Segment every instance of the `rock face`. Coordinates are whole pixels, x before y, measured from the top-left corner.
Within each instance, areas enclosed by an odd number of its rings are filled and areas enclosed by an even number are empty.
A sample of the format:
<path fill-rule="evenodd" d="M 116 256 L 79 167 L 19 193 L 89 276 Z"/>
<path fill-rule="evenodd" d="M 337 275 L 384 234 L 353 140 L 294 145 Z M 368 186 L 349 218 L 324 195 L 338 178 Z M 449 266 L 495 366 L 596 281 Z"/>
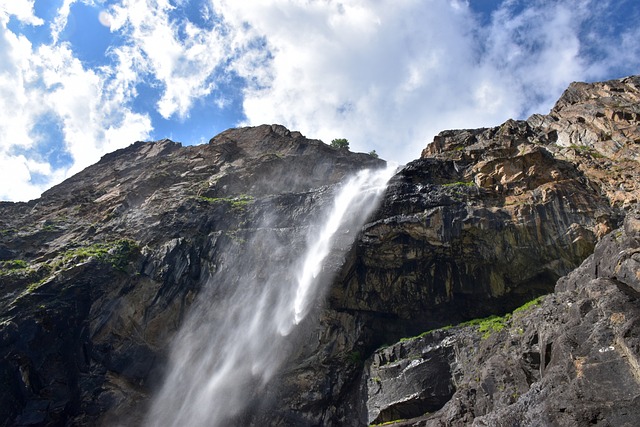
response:
<path fill-rule="evenodd" d="M 215 137 L 208 145 L 186 148 L 168 140 L 136 144 L 105 156 L 100 162 L 45 193 L 40 199 L 27 203 L 1 203 L 0 208 L 2 262 L 0 312 L 0 378 L 4 387 L 0 397 L 0 425 L 91 425 L 127 422 L 134 426 L 140 421 L 121 418 L 126 415 L 143 415 L 145 409 L 138 407 L 159 384 L 169 341 L 195 296 L 214 271 L 224 268 L 224 257 L 243 257 L 250 251 L 247 241 L 259 223 L 265 232 L 276 232 L 292 245 L 300 244 L 289 237 L 301 234 L 289 232 L 306 223 L 332 197 L 333 185 L 358 169 L 383 167 L 384 162 L 369 156 L 332 148 L 276 125 L 230 130 Z"/>
<path fill-rule="evenodd" d="M 622 417 L 639 391 L 632 368 L 638 365 L 638 356 L 628 345 L 602 344 L 618 326 L 607 324 L 606 318 L 631 319 L 639 315 L 632 296 L 622 310 L 613 306 L 628 297 L 619 290 L 636 285 L 620 284 L 605 290 L 581 290 L 593 278 L 626 277 L 621 283 L 637 281 L 634 234 L 625 234 L 623 248 L 606 243 L 623 232 L 609 232 L 637 201 L 640 78 L 634 77 L 592 85 L 573 83 L 547 116 L 536 115 L 525 121 L 508 121 L 497 128 L 442 132 L 423 153 L 423 158 L 412 163 L 395 177 L 376 220 L 369 224 L 356 248 L 360 255 L 353 260 L 342 286 L 334 289 L 331 302 L 340 309 L 375 311 L 389 318 L 388 325 L 406 325 L 407 335 L 492 314 L 504 314 L 536 296 L 553 290 L 559 277 L 568 273 L 603 239 L 590 263 L 560 281 L 557 290 L 589 292 L 590 299 L 579 302 L 582 312 L 563 319 L 564 310 L 580 298 L 563 293 L 548 297 L 543 307 L 524 317 L 521 312 L 506 320 L 487 320 L 480 325 L 484 332 L 477 333 L 477 326 L 435 333 L 379 351 L 368 360 L 359 400 L 368 402 L 360 412 L 360 424 L 416 418 L 406 425 L 513 425 L 575 425 L 606 418 L 611 425 L 637 425 L 638 419 Z M 570 355 L 591 365 L 593 378 L 560 389 L 558 383 L 571 367 L 566 362 Z M 575 342 L 582 345 L 579 357 L 575 349 L 560 347 L 568 324 L 574 325 Z M 604 354 L 618 357 L 611 367 L 595 369 Z M 544 411 L 560 401 L 565 407 L 553 409 L 567 414 L 542 417 Z M 587 279 L 582 273 L 593 265 L 608 265 Z M 539 383 L 557 356 L 556 375 Z M 590 318 L 577 320 L 587 307 L 599 307 Z M 443 366 L 437 375 L 420 373 L 434 365 Z M 597 292 L 607 292 L 616 303 L 600 301 Z M 601 381 L 611 386 L 605 394 L 597 398 Z M 481 339 L 492 328 L 510 330 Z M 620 411 L 602 409 L 620 399 Z M 593 406 L 583 404 L 581 395 L 595 398 Z M 628 216 L 625 230 L 629 230 L 635 216 Z M 535 389 L 536 401 L 523 397 Z M 625 370 L 617 367 L 624 357 L 627 361 Z M 384 336 L 386 344 L 395 341 Z M 418 323 L 422 329 L 410 329 Z M 568 410 L 567 405 L 582 409 Z"/>
<path fill-rule="evenodd" d="M 628 207 L 637 202 L 640 123 L 639 116 L 640 77 L 590 85 L 573 83 L 548 116 L 535 115 L 526 121 L 508 121 L 496 128 L 442 132 L 423 152 L 422 158 L 407 165 L 391 182 L 383 205 L 363 233 L 350 264 L 346 268 L 342 283 L 334 288 L 330 303 L 336 309 L 375 312 L 390 318 L 408 320 L 409 324 L 422 330 L 494 312 L 505 312 L 538 295 L 552 291 L 557 279 L 574 268 L 593 251 L 596 241 L 617 225 Z"/>
<path fill-rule="evenodd" d="M 323 308 L 316 309 L 282 375 L 236 424 L 356 426 L 397 421 L 395 425 L 585 425 L 637 425 L 638 374 L 638 213 L 632 210 L 638 200 L 640 132 L 640 76 L 602 83 L 571 85 L 548 115 L 535 115 L 524 121 L 510 120 L 496 128 L 442 132 L 424 152 L 392 178 L 382 203 L 345 259 L 331 258 L 329 268 L 340 269 Z M 258 251 L 247 239 L 261 227 L 294 246 L 301 244 L 291 237 L 330 200 L 335 185 L 345 176 L 365 167 L 382 167 L 384 162 L 369 156 L 337 150 L 276 125 L 225 131 L 203 146 L 184 147 L 169 140 L 136 144 L 115 152 L 29 203 L 0 203 L 0 382 L 0 426 L 138 425 L 150 393 L 158 388 L 170 340 L 202 285 L 225 265 L 222 255 L 240 257 Z M 523 303 L 555 290 L 553 294 L 508 315 Z M 436 328 L 443 328 L 406 341 L 399 338 Z"/>
<path fill-rule="evenodd" d="M 623 227 L 604 237 L 596 247 L 595 252 L 580 267 L 558 281 L 555 292 L 500 318 L 495 317 L 409 339 L 376 352 L 368 362 L 363 375 L 363 399 L 366 403 L 368 421 L 376 423 L 405 419 L 393 424 L 411 426 L 473 426 L 552 425 L 562 426 L 601 425 L 632 426 L 640 423 L 637 407 L 640 397 L 640 345 L 639 265 L 640 237 L 640 212 L 634 209 L 627 217 Z"/>

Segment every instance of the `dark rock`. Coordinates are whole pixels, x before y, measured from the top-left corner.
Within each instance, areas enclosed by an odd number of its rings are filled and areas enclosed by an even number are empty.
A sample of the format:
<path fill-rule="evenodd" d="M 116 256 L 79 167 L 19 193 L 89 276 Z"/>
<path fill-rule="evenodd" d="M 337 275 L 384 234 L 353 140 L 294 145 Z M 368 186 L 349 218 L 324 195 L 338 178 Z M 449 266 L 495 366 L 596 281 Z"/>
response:
<path fill-rule="evenodd" d="M 95 425 L 100 422 L 138 424 L 144 403 L 161 378 L 168 345 L 203 282 L 226 265 L 224 257 L 242 257 L 265 248 L 252 248 L 245 241 L 259 223 L 263 233 L 278 233 L 284 241 L 302 233 L 286 233 L 305 224 L 332 195 L 333 186 L 349 174 L 366 167 L 383 167 L 385 162 L 366 155 L 337 150 L 276 125 L 228 130 L 204 146 L 185 147 L 168 140 L 137 143 L 103 157 L 101 161 L 44 193 L 40 199 L 29 203 L 0 203 L 0 246 L 3 258 L 24 260 L 26 267 L 1 269 L 0 372 L 4 387 L 0 403 L 0 425 Z M 217 297 L 224 298 L 224 288 Z"/>
<path fill-rule="evenodd" d="M 546 425 L 564 426 L 587 425 L 639 425 L 640 415 L 634 409 L 640 398 L 640 373 L 638 361 L 640 357 L 640 308 L 637 297 L 629 294 L 618 279 L 614 268 L 596 269 L 597 264 L 609 266 L 618 262 L 611 254 L 623 254 L 637 244 L 637 232 L 627 233 L 628 225 L 601 240 L 593 254 L 577 269 L 559 281 L 555 293 L 536 304 L 493 322 L 496 328 L 487 328 L 488 320 L 443 331 L 435 331 L 376 352 L 367 364 L 375 366 L 387 361 L 392 353 L 394 363 L 400 366 L 412 364 L 413 354 L 402 352 L 402 348 L 421 348 L 425 342 L 438 346 L 448 346 L 453 349 L 447 361 L 449 369 L 439 369 L 440 374 L 450 371 L 449 382 L 456 389 L 452 398 L 436 411 L 425 411 L 410 421 L 392 425 L 433 426 L 449 425 L 500 426 L 523 426 Z M 407 392 L 387 400 L 387 404 L 410 399 L 418 394 L 409 390 L 427 391 L 423 384 L 429 377 L 407 375 L 403 387 Z M 366 385 L 376 384 L 378 369 L 365 369 Z M 366 400 L 370 413 L 379 407 L 377 397 L 369 395 Z M 629 221 L 636 217 L 634 212 Z"/>
<path fill-rule="evenodd" d="M 414 418 L 440 409 L 449 401 L 455 390 L 455 383 L 451 370 L 451 366 L 455 358 L 453 343 L 445 332 L 415 339 L 404 341 L 377 352 L 369 363 L 365 366 L 362 401 L 366 403 L 367 412 L 363 418 L 363 424 L 378 424 L 400 419 Z"/>

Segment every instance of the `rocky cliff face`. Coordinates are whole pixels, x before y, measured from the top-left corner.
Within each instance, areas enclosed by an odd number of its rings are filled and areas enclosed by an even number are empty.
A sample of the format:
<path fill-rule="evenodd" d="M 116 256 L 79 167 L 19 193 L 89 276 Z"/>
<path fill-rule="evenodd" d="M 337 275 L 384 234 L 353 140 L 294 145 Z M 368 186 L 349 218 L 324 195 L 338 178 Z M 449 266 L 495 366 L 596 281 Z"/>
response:
<path fill-rule="evenodd" d="M 465 426 L 559 425 L 564 426 L 601 425 L 631 426 L 638 424 L 638 405 L 640 382 L 638 337 L 640 333 L 639 278 L 640 212 L 634 210 L 625 218 L 624 226 L 603 238 L 596 247 L 595 252 L 580 267 L 558 281 L 554 293 L 531 302 L 502 317 L 496 316 L 430 332 L 377 351 L 367 362 L 362 379 L 362 401 L 367 402 L 363 417 L 376 424 L 403 419 L 391 424 L 399 426 Z"/>
<path fill-rule="evenodd" d="M 353 264 L 348 266 L 342 286 L 335 286 L 331 305 L 340 309 L 373 311 L 393 317 L 419 321 L 427 327 L 457 319 L 443 319 L 442 312 L 460 312 L 462 317 L 513 308 L 524 300 L 552 290 L 556 280 L 574 268 L 592 251 L 597 240 L 617 226 L 627 207 L 637 203 L 638 163 L 640 152 L 640 78 L 630 78 L 592 85 L 574 84 L 565 92 L 548 116 L 535 115 L 525 121 L 510 120 L 496 128 L 442 132 L 423 152 L 422 158 L 407 165 L 392 181 L 383 205 L 372 222 L 363 232 Z"/>
<path fill-rule="evenodd" d="M 496 128 L 442 132 L 421 155 L 392 178 L 382 205 L 367 224 L 346 259 L 329 260 L 339 271 L 324 308 L 317 310 L 279 382 L 242 419 L 242 425 L 364 425 L 406 419 L 396 425 L 534 425 L 541 420 L 560 425 L 639 423 L 632 408 L 639 394 L 637 331 L 637 214 L 626 214 L 637 203 L 640 138 L 640 76 L 602 83 L 571 85 L 548 115 L 507 122 Z M 240 257 L 248 254 L 247 238 L 259 227 L 287 239 L 330 199 L 334 185 L 352 171 L 385 163 L 366 155 L 337 150 L 276 125 L 225 131 L 203 146 L 183 147 L 169 140 L 136 144 L 113 153 L 30 203 L 0 203 L 0 379 L 6 386 L 0 397 L 0 425 L 89 425 L 140 422 L 131 413 L 141 413 L 162 372 L 170 340 L 202 284 L 224 265 L 223 252 Z M 556 288 L 556 293 L 510 315 L 515 308 Z M 448 325 L 455 325 L 407 341 L 399 338 Z M 491 315 L 503 316 L 481 321 L 471 320 Z M 625 228 L 614 231 L 626 216 Z"/>
<path fill-rule="evenodd" d="M 635 322 L 624 323 L 638 315 L 633 293 L 623 294 L 621 289 L 634 286 L 619 283 L 607 290 L 624 309 L 598 301 L 597 292 L 583 289 L 592 278 L 613 278 L 624 267 L 625 278 L 637 274 L 637 265 L 627 259 L 636 253 L 633 232 L 619 248 L 596 249 L 595 260 L 560 281 L 571 285 L 556 285 L 557 280 L 577 266 L 593 249 L 598 240 L 621 235 L 622 231 L 610 232 L 637 201 L 638 163 L 640 127 L 640 77 L 594 84 L 573 83 L 547 116 L 535 115 L 525 121 L 508 121 L 497 128 L 443 132 L 423 151 L 422 158 L 408 165 L 391 183 L 389 193 L 375 220 L 366 227 L 356 249 L 359 254 L 347 268 L 344 282 L 333 291 L 331 303 L 339 309 L 372 311 L 388 317 L 389 324 L 406 326 L 407 335 L 421 332 L 411 328 L 419 324 L 423 331 L 490 315 L 504 315 L 536 296 L 558 289 L 574 291 L 548 297 L 543 309 L 523 317 L 521 311 L 506 320 L 489 319 L 453 333 L 442 331 L 380 351 L 367 361 L 359 402 L 367 402 L 361 413 L 361 423 L 384 422 L 437 413 L 406 425 L 537 425 L 582 425 L 587 418 L 612 425 L 635 425 L 639 420 L 622 416 L 640 390 L 634 376 L 638 355 L 632 347 L 613 344 L 610 332 L 619 327 L 601 319 L 614 317 L 633 330 Z M 601 353 L 608 353 L 611 345 L 619 362 L 629 359 L 624 369 L 610 368 L 618 373 L 604 381 L 604 369 L 579 385 L 559 387 L 560 376 L 568 374 L 575 357 L 594 368 Z M 593 318 L 578 321 L 579 315 L 563 313 L 587 291 L 592 298 L 580 301 L 584 315 L 594 306 Z M 581 332 L 571 348 L 561 347 L 568 323 Z M 589 279 L 579 272 L 605 262 L 609 273 L 594 273 Z M 549 363 L 553 362 L 556 375 L 540 383 Z M 581 401 L 603 392 L 590 407 Z M 603 409 L 612 402 L 620 398 L 620 409 Z M 551 406 L 553 410 L 544 423 L 541 414 Z M 510 330 L 493 336 L 489 331 Z M 572 397 L 560 399 L 561 393 L 570 393 Z M 526 400 L 535 393 L 537 401 Z M 384 337 L 386 345 L 395 340 Z"/>
<path fill-rule="evenodd" d="M 334 185 L 358 169 L 384 166 L 384 162 L 369 156 L 334 149 L 277 125 L 226 131 L 202 146 L 184 147 L 168 140 L 151 143 L 138 143 L 108 155 L 93 166 L 45 193 L 40 199 L 27 203 L 4 203 L 0 204 L 2 273 L 0 340 L 0 378 L 5 387 L 0 397 L 0 417 L 3 425 L 81 425 L 112 424 L 131 412 L 141 417 L 149 392 L 158 386 L 169 342 L 202 284 L 214 273 L 225 268 L 225 257 L 246 257 L 253 250 L 248 239 L 256 233 L 276 233 L 292 246 L 299 245 L 291 231 L 307 223 L 331 197 Z M 123 420 L 136 425 L 139 420 Z M 221 299 L 227 290 L 219 290 Z"/>

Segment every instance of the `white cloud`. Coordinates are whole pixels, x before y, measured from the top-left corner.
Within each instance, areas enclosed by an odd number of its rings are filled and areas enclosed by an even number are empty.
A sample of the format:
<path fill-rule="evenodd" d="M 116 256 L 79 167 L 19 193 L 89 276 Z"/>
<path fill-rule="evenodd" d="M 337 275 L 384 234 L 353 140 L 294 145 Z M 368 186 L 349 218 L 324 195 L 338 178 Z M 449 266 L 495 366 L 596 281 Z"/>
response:
<path fill-rule="evenodd" d="M 545 112 L 571 81 L 610 78 L 612 73 L 636 71 L 640 65 L 639 28 L 616 28 L 612 6 L 623 7 L 633 1 L 505 0 L 484 28 L 465 0 L 375 0 L 199 0 L 118 0 L 99 13 L 101 22 L 123 42 L 108 49 L 109 64 L 92 69 L 78 59 L 71 45 L 58 41 L 76 1 L 96 7 L 107 7 L 102 0 L 63 0 L 53 21 L 48 23 L 53 42 L 33 46 L 25 36 L 13 33 L 7 26 L 11 18 L 29 25 L 41 25 L 45 22 L 35 15 L 33 0 L 0 0 L 0 165 L 14 161 L 15 172 L 0 193 L 0 198 L 24 199 L 96 161 L 104 153 L 148 137 L 152 129 L 150 116 L 131 109 L 141 84 L 159 93 L 155 106 L 162 118 L 186 121 L 194 107 L 202 108 L 204 97 L 221 109 L 234 103 L 238 95 L 219 92 L 234 73 L 246 81 L 242 94 L 246 124 L 280 123 L 326 142 L 336 137 L 347 137 L 354 151 L 376 150 L 383 158 L 405 161 L 415 158 L 436 133 L 444 129 L 496 125 L 511 117 L 523 117 L 534 112 Z M 72 164 L 59 169 L 47 165 L 46 154 L 38 155 L 46 137 L 37 126 L 44 118 L 56 121 L 63 138 L 62 147 L 72 159 Z M 183 7 L 197 7 L 198 24 L 186 20 Z"/>
<path fill-rule="evenodd" d="M 31 44 L 24 36 L 17 36 L 6 29 L 6 25 L 3 21 L 0 25 L 0 167 L 3 172 L 3 184 L 0 188 L 0 200 L 23 200 L 27 198 L 32 198 L 40 193 L 38 186 L 31 184 L 31 172 L 41 172 L 42 168 L 38 165 L 37 170 L 29 171 L 30 162 L 23 155 L 13 154 L 17 151 L 30 149 L 35 142 L 30 132 L 36 119 L 42 112 L 42 107 L 30 89 L 36 77 L 35 73 L 30 70 L 30 60 Z"/>
<path fill-rule="evenodd" d="M 219 32 L 200 28 L 188 21 L 176 21 L 170 19 L 170 12 L 176 7 L 165 0 L 125 0 L 110 9 L 111 31 L 120 31 L 128 37 L 128 45 L 112 50 L 118 55 L 121 49 L 126 49 L 140 61 L 138 73 L 147 73 L 160 82 L 163 88 L 161 99 L 157 102 L 157 111 L 166 119 L 176 115 L 182 118 L 187 116 L 194 101 L 210 94 L 215 87 L 214 77 L 217 67 L 229 56 L 228 46 L 221 37 Z"/>
<path fill-rule="evenodd" d="M 95 162 L 105 153 L 128 145 L 137 139 L 141 139 L 147 137 L 152 127 L 148 116 L 135 113 L 126 108 L 125 104 L 130 93 L 132 83 L 127 76 L 125 71 L 120 75 L 123 80 L 108 80 L 108 76 L 99 72 L 85 69 L 66 44 L 54 46 L 42 46 L 36 53 L 46 91 L 44 97 L 46 104 L 61 120 L 66 147 L 74 160 L 74 164 L 67 173 L 72 174 Z"/>
<path fill-rule="evenodd" d="M 457 115 L 466 119 L 456 122 L 471 124 L 467 112 L 474 101 L 474 84 L 484 72 L 477 64 L 475 48 L 466 30 L 473 25 L 472 15 L 463 7 L 442 0 L 431 2 L 427 8 L 419 1 L 401 2 L 383 1 L 375 2 L 355 1 L 342 3 L 321 1 L 309 2 L 297 1 L 235 2 L 219 0 L 213 3 L 237 31 L 239 38 L 264 35 L 273 55 L 268 74 L 263 71 L 264 63 L 258 63 L 258 68 L 241 62 L 238 71 L 248 78 L 254 74 L 272 76 L 269 82 L 259 80 L 261 86 L 247 89 L 244 105 L 249 124 L 279 122 L 325 140 L 343 136 L 349 138 L 353 149 L 364 151 L 374 149 L 386 158 L 407 160 L 416 156 L 430 134 L 455 124 Z M 483 111 L 473 111 L 475 123 L 490 123 L 498 118 Z M 247 35 L 245 21 L 250 25 L 251 31 Z"/>
<path fill-rule="evenodd" d="M 4 152 L 0 152 L 0 168 L 3 172 L 3 180 L 9 180 L 6 184 L 0 187 L 0 200 L 28 200 L 36 198 L 41 194 L 42 190 L 36 186 L 30 184 L 33 171 L 33 164 L 29 165 L 29 160 L 22 155 L 14 156 L 8 155 Z M 37 165 L 36 170 L 42 170 L 47 168 L 43 165 Z"/>
<path fill-rule="evenodd" d="M 251 50 L 234 64 L 238 73 L 255 84 L 246 89 L 244 103 L 248 124 L 278 122 L 328 141 L 335 137 L 349 137 L 353 149 L 363 151 L 374 149 L 385 158 L 407 161 L 416 157 L 438 131 L 450 128 L 496 125 L 511 117 L 522 117 L 534 112 L 546 112 L 570 81 L 606 76 L 612 67 L 605 60 L 596 62 L 584 55 L 581 37 L 595 4 L 601 11 L 605 2 L 538 1 L 524 2 L 506 1 L 494 14 L 490 26 L 482 28 L 466 2 L 441 0 L 396 2 L 390 0 L 370 1 L 281 0 L 253 1 L 212 0 L 214 10 L 229 23 L 236 44 L 245 47 L 262 38 L 272 57 Z M 637 47 L 632 48 L 634 62 L 638 63 Z M 626 36 L 627 43 L 633 45 L 632 36 Z"/>
<path fill-rule="evenodd" d="M 11 15 L 12 16 L 24 23 L 37 26 L 43 24 L 43 20 L 34 15 L 34 4 L 35 0 L 0 0 L 0 21 L 6 23 Z"/>
<path fill-rule="evenodd" d="M 62 4 L 58 10 L 56 16 L 53 21 L 51 25 L 51 35 L 54 43 L 58 43 L 59 38 L 60 34 L 64 29 L 66 27 L 69 15 L 71 10 L 71 6 L 79 0 L 63 0 Z"/>
<path fill-rule="evenodd" d="M 105 153 L 127 145 L 138 139 L 147 138 L 152 128 L 149 116 L 132 112 L 127 106 L 134 89 L 132 79 L 124 66 L 111 73 L 107 70 L 87 70 L 75 56 L 67 44 L 42 45 L 36 48 L 23 36 L 14 34 L 3 20 L 0 24 L 0 166 L 3 171 L 3 182 L 0 191 L 0 200 L 27 200 L 38 195 L 45 189 L 96 161 Z M 37 129 L 38 124 L 45 118 L 56 121 L 64 138 L 58 153 L 66 151 L 71 158 L 71 164 L 55 169 L 45 157 L 50 136 Z"/>

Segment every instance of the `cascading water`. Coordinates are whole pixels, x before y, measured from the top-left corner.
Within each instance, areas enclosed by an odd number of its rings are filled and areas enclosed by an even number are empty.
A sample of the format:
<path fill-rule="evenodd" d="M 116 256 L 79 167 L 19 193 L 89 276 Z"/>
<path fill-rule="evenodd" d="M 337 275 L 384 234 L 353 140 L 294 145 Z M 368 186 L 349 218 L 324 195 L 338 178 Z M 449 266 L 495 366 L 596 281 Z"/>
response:
<path fill-rule="evenodd" d="M 377 204 L 395 167 L 381 170 L 363 170 L 347 181 L 335 195 L 331 209 L 320 217 L 323 224 L 308 224 L 300 229 L 309 230 L 304 250 L 291 248 L 290 241 L 281 234 L 293 231 L 265 227 L 255 230 L 254 235 L 246 245 L 251 251 L 243 256 L 231 252 L 222 262 L 226 267 L 218 270 L 203 289 L 172 345 L 168 374 L 160 391 L 155 398 L 146 419 L 146 426 L 209 426 L 228 426 L 231 420 L 245 409 L 252 395 L 258 394 L 279 369 L 293 349 L 290 334 L 299 325 L 322 294 L 333 272 L 322 271 L 329 254 L 336 255 L 336 251 L 346 251 Z M 339 239 L 340 249 L 334 245 Z"/>

